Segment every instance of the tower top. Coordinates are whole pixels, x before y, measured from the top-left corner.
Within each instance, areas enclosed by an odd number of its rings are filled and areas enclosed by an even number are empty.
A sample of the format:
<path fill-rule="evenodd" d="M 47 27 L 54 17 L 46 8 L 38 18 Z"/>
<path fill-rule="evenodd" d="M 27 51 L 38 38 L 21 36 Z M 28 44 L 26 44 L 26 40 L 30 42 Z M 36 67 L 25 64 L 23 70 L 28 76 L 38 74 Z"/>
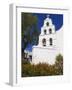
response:
<path fill-rule="evenodd" d="M 47 15 L 47 17 L 48 19 L 50 15 Z"/>

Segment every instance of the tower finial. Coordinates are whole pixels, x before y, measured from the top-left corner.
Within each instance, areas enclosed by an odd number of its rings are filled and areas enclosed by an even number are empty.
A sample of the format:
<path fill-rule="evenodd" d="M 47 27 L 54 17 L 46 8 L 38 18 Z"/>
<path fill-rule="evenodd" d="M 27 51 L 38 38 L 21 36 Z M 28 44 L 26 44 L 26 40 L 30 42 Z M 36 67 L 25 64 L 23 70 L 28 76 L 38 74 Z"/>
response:
<path fill-rule="evenodd" d="M 47 17 L 48 19 L 50 15 L 47 15 Z"/>

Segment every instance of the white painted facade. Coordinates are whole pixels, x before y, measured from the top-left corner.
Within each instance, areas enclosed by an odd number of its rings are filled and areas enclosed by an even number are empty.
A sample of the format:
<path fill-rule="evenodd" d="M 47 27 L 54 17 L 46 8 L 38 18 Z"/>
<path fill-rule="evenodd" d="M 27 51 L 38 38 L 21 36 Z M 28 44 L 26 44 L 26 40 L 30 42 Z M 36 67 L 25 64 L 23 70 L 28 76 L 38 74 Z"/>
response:
<path fill-rule="evenodd" d="M 62 36 L 58 35 L 57 35 L 58 30 L 57 32 L 55 29 L 54 23 L 53 25 L 51 18 L 50 20 L 49 16 L 47 16 L 47 17 L 44 21 L 44 23 L 42 27 L 41 28 L 41 34 L 39 36 L 39 41 L 37 46 L 33 46 L 32 51 L 32 63 L 35 64 L 42 63 L 46 63 L 51 64 L 51 65 L 55 63 L 56 54 L 57 56 L 58 54 L 63 52 L 60 52 L 63 50 L 58 49 L 61 48 L 63 47 L 61 46 L 58 48 L 58 45 L 60 41 L 56 41 L 58 40 L 56 39 L 60 40 L 58 38 L 60 38 Z M 61 29 L 60 31 L 62 31 Z M 60 36 L 60 37 L 57 37 L 59 36 Z"/>

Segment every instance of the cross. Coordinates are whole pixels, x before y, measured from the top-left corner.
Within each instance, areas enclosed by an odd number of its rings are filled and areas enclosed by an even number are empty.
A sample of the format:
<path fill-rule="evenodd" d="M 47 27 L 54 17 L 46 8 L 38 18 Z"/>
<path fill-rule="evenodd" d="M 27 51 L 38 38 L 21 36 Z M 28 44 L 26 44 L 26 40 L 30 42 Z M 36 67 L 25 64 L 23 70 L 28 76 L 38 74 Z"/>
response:
<path fill-rule="evenodd" d="M 50 15 L 47 15 L 47 17 L 48 19 Z"/>

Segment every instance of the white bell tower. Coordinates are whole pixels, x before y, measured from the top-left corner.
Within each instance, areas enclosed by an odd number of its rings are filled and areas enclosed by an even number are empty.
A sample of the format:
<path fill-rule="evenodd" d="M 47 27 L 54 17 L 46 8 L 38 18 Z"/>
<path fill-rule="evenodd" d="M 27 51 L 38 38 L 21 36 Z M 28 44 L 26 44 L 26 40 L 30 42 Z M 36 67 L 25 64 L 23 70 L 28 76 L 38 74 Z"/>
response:
<path fill-rule="evenodd" d="M 55 48 L 56 46 L 56 34 L 55 27 L 52 22 L 52 21 L 49 17 L 49 15 L 47 15 L 47 17 L 44 21 L 44 23 L 42 27 L 41 28 L 41 33 L 39 37 L 39 46 L 50 48 Z"/>
<path fill-rule="evenodd" d="M 49 16 L 48 14 L 47 17 L 44 21 L 44 23 L 42 27 L 41 28 L 41 34 L 39 36 L 39 41 L 37 46 L 33 46 L 32 53 L 32 63 L 36 64 L 39 63 L 43 63 L 54 64 L 55 63 L 56 53 L 56 32 L 55 27 L 50 17 Z"/>

